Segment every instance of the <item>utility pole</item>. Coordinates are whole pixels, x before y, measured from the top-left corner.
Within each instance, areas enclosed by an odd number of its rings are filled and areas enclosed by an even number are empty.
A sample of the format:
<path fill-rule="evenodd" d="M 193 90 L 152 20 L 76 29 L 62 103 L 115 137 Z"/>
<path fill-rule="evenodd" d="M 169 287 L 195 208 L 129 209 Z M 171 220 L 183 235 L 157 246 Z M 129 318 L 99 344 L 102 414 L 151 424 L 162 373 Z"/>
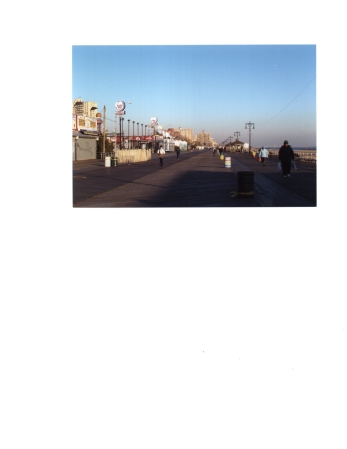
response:
<path fill-rule="evenodd" d="M 103 110 L 104 114 L 104 120 L 103 137 L 103 153 L 105 153 L 105 145 L 106 129 L 106 107 L 105 105 Z"/>
<path fill-rule="evenodd" d="M 251 130 L 253 125 L 253 129 L 255 129 L 254 125 L 255 124 L 250 122 L 245 124 L 245 128 L 246 130 L 248 126 L 249 132 L 249 153 L 251 150 Z"/>
<path fill-rule="evenodd" d="M 236 134 L 236 140 L 238 140 L 238 136 L 240 135 L 240 132 L 236 131 L 238 132 L 234 132 L 234 137 Z"/>

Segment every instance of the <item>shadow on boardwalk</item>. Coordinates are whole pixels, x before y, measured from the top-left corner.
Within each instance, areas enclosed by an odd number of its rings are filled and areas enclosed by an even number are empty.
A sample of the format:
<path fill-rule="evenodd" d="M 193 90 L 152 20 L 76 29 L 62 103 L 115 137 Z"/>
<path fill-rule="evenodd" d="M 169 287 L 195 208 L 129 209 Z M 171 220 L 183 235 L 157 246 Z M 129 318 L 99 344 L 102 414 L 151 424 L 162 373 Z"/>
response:
<path fill-rule="evenodd" d="M 109 168 L 97 161 L 92 161 L 73 165 L 73 207 L 152 207 L 270 207 L 316 207 L 316 166 L 301 167 L 289 178 L 284 178 L 277 170 L 277 160 L 269 160 L 265 168 L 247 154 L 231 155 L 232 159 L 231 168 L 226 168 L 223 161 L 218 157 L 213 157 L 209 151 L 182 154 L 179 162 L 174 154 L 165 155 L 164 167 L 160 168 L 156 157 L 146 162 Z M 238 198 L 237 171 L 254 171 L 254 197 Z"/>

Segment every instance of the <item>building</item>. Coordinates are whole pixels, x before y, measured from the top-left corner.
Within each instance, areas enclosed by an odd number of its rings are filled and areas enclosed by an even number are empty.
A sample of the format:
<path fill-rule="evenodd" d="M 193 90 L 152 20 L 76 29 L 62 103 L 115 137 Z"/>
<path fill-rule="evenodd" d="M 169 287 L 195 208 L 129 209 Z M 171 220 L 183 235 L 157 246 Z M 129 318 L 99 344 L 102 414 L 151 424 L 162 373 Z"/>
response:
<path fill-rule="evenodd" d="M 170 128 L 166 131 L 168 131 L 170 135 L 178 139 L 183 140 L 187 140 L 185 141 L 192 142 L 193 140 L 193 129 L 177 128 Z"/>
<path fill-rule="evenodd" d="M 83 116 L 91 117 L 92 118 L 96 118 L 96 115 L 98 107 L 96 102 L 86 101 L 86 102 L 81 100 L 83 99 L 79 98 L 73 101 L 72 108 L 72 113 L 76 115 Z"/>
<path fill-rule="evenodd" d="M 197 145 L 203 145 L 201 146 L 211 147 L 215 146 L 215 142 L 213 138 L 211 137 L 209 133 L 205 133 L 205 132 L 203 129 L 202 132 L 198 134 L 197 135 L 194 140 Z"/>

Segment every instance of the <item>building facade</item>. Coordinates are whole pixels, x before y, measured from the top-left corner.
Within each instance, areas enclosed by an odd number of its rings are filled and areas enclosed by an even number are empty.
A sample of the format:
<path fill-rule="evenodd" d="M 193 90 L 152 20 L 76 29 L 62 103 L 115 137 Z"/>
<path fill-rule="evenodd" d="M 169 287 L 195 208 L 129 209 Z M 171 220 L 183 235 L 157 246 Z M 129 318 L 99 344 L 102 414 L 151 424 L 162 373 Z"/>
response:
<path fill-rule="evenodd" d="M 83 116 L 91 117 L 92 118 L 96 118 L 97 108 L 98 110 L 97 102 L 93 102 L 89 101 L 85 102 L 80 98 L 73 100 L 72 109 L 72 113 L 76 115 Z"/>
<path fill-rule="evenodd" d="M 185 140 L 191 143 L 193 140 L 193 129 L 179 128 L 169 128 L 167 131 L 174 137 L 181 140 Z"/>
<path fill-rule="evenodd" d="M 200 145 L 208 147 L 212 147 L 216 145 L 215 141 L 214 140 L 210 135 L 209 133 L 206 133 L 203 129 L 202 132 L 196 135 L 195 139 L 194 140 L 197 145 Z"/>

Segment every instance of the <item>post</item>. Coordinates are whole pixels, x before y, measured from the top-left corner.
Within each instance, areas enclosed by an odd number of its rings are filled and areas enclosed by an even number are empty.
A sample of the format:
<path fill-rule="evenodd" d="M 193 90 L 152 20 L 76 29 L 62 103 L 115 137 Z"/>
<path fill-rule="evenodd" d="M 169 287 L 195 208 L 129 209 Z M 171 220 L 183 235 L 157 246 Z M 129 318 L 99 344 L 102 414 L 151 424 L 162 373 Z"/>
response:
<path fill-rule="evenodd" d="M 116 157 L 117 141 L 116 125 L 117 122 L 116 121 L 116 112 L 115 114 L 115 123 L 114 128 L 115 138 L 114 149 L 115 155 Z"/>
<path fill-rule="evenodd" d="M 122 126 L 121 117 L 119 117 L 119 121 L 120 135 L 120 150 L 122 150 L 122 140 L 121 136 L 122 130 Z"/>
<path fill-rule="evenodd" d="M 249 133 L 249 152 L 251 152 L 251 129 L 252 125 L 254 130 L 255 129 L 254 125 L 255 124 L 250 122 L 245 124 L 245 128 L 246 130 L 248 125 Z"/>
<path fill-rule="evenodd" d="M 139 122 L 137 122 L 137 136 L 139 139 Z M 138 147 L 138 139 L 137 141 L 137 149 Z"/>
<path fill-rule="evenodd" d="M 106 130 L 106 106 L 104 106 L 104 111 L 103 109 L 104 115 L 104 120 L 103 137 L 103 152 L 105 155 L 105 146 Z"/>

